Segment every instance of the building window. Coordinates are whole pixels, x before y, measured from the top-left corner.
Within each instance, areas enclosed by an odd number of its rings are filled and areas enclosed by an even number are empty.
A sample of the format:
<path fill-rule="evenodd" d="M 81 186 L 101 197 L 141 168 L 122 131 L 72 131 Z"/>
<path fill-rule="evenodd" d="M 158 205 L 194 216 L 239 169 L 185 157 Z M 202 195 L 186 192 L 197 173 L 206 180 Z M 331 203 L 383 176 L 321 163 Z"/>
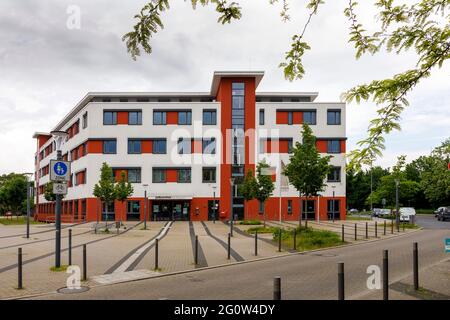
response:
<path fill-rule="evenodd" d="M 153 148 L 152 152 L 155 154 L 166 154 L 166 139 L 156 139 L 154 140 L 153 141 Z"/>
<path fill-rule="evenodd" d="M 128 124 L 131 125 L 142 125 L 142 112 L 140 111 L 130 111 L 128 114 Z"/>
<path fill-rule="evenodd" d="M 203 113 L 203 125 L 216 125 L 217 121 L 216 116 L 217 116 L 216 111 L 217 110 L 204 110 Z"/>
<path fill-rule="evenodd" d="M 103 124 L 106 125 L 116 125 L 117 123 L 117 112 L 113 111 L 104 111 L 103 116 Z"/>
<path fill-rule="evenodd" d="M 189 168 L 185 168 L 187 169 L 178 169 L 177 172 L 177 182 L 180 183 L 190 183 L 191 181 L 191 169 Z"/>
<path fill-rule="evenodd" d="M 211 138 L 207 139 L 203 139 L 202 143 L 203 147 L 203 154 L 215 154 L 216 152 L 216 145 L 215 140 L 214 138 Z"/>
<path fill-rule="evenodd" d="M 190 111 L 182 111 L 178 112 L 178 124 L 181 125 L 191 125 L 192 123 L 192 112 Z"/>
<path fill-rule="evenodd" d="M 341 167 L 332 167 L 329 173 L 328 172 L 327 181 L 330 182 L 340 182 L 341 180 Z"/>
<path fill-rule="evenodd" d="M 136 140 L 130 139 L 128 141 L 128 154 L 141 154 L 142 152 L 141 146 L 142 144 L 140 140 Z"/>
<path fill-rule="evenodd" d="M 341 110 L 328 110 L 327 113 L 327 124 L 330 125 L 340 125 L 341 123 Z"/>
<path fill-rule="evenodd" d="M 303 113 L 303 121 L 305 124 L 312 125 L 316 125 L 316 111 L 306 111 L 304 112 Z"/>
<path fill-rule="evenodd" d="M 178 149 L 178 154 L 190 154 L 192 153 L 191 146 L 191 139 L 189 138 L 180 138 L 178 141 L 177 147 Z"/>
<path fill-rule="evenodd" d="M 327 200 L 327 211 L 329 220 L 336 218 L 340 218 L 340 200 Z"/>
<path fill-rule="evenodd" d="M 166 125 L 167 123 L 167 113 L 163 111 L 154 111 L 153 114 L 153 124 L 156 125 Z"/>
<path fill-rule="evenodd" d="M 264 125 L 265 123 L 265 111 L 264 109 L 260 109 L 259 112 L 259 125 Z"/>
<path fill-rule="evenodd" d="M 340 145 L 340 141 L 338 140 L 328 140 L 327 145 L 327 153 L 340 153 L 341 151 Z"/>
<path fill-rule="evenodd" d="M 288 145 L 288 153 L 293 153 L 293 141 L 292 139 L 288 139 L 287 141 Z"/>
<path fill-rule="evenodd" d="M 82 119 L 82 128 L 85 129 L 87 128 L 88 124 L 88 114 L 87 112 L 83 114 Z"/>
<path fill-rule="evenodd" d="M 152 182 L 155 183 L 165 183 L 166 181 L 166 170 L 164 169 L 157 169 L 153 168 L 152 173 Z"/>
<path fill-rule="evenodd" d="M 259 214 L 263 214 L 264 212 L 264 202 L 262 201 L 258 201 L 259 205 Z"/>
<path fill-rule="evenodd" d="M 293 123 L 293 112 L 289 111 L 291 112 L 288 112 L 288 125 L 292 125 Z"/>
<path fill-rule="evenodd" d="M 138 169 L 128 169 L 128 182 L 131 183 L 140 183 L 141 181 L 141 170 L 140 168 Z"/>
<path fill-rule="evenodd" d="M 127 220 L 140 220 L 140 201 L 128 201 L 127 206 Z"/>
<path fill-rule="evenodd" d="M 288 200 L 287 207 L 287 212 L 290 216 L 293 212 L 292 209 L 292 200 Z"/>
<path fill-rule="evenodd" d="M 207 168 L 206 167 L 202 169 L 202 179 L 203 183 L 215 183 L 216 181 L 216 169 L 215 167 Z"/>
<path fill-rule="evenodd" d="M 106 154 L 116 154 L 117 152 L 117 141 L 115 140 L 104 140 L 103 143 L 103 153 Z"/>

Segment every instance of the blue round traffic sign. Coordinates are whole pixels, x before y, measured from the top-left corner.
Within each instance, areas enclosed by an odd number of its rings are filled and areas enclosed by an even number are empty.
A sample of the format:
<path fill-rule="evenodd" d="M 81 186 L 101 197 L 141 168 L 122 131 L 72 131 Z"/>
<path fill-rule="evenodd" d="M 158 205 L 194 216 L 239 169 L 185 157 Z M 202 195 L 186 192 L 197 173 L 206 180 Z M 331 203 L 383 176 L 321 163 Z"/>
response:
<path fill-rule="evenodd" d="M 56 162 L 53 169 L 56 175 L 59 176 L 65 176 L 68 170 L 67 165 L 63 162 Z"/>

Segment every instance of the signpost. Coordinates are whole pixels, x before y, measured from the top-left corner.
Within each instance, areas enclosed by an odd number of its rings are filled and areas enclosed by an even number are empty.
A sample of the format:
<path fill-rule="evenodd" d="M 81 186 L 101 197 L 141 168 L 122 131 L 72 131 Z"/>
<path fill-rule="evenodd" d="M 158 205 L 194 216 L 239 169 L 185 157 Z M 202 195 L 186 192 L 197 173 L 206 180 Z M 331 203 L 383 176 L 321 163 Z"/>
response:
<path fill-rule="evenodd" d="M 57 155 L 57 160 L 50 160 L 50 179 L 53 183 L 53 192 L 56 196 L 56 200 L 55 225 L 56 229 L 55 248 L 55 267 L 59 268 L 61 265 L 61 209 L 62 195 L 67 194 L 67 184 L 70 180 L 71 174 L 71 167 L 70 162 L 62 160 L 61 150 L 58 150 Z"/>

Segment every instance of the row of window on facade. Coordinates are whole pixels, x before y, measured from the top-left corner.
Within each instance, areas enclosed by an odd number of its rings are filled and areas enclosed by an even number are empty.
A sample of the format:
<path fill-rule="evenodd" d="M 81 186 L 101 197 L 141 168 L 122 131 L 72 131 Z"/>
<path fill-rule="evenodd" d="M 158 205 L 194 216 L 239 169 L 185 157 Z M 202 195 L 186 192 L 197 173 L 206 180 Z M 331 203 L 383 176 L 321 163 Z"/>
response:
<path fill-rule="evenodd" d="M 177 148 L 178 154 L 190 154 L 193 152 L 192 147 L 192 138 L 180 138 L 177 144 Z M 216 154 L 216 143 L 215 138 L 203 138 L 201 141 L 202 154 Z M 167 154 L 167 139 L 152 139 L 152 154 Z M 141 154 L 143 151 L 143 139 L 133 139 L 131 137 L 128 141 L 128 154 Z M 103 142 L 103 154 L 117 154 L 117 139 L 104 139 Z"/>
<path fill-rule="evenodd" d="M 191 183 L 191 176 L 192 172 L 191 168 L 152 168 L 152 183 L 164 183 L 168 182 L 187 183 Z M 141 183 L 141 168 L 131 168 L 123 169 L 117 168 L 113 169 L 113 173 L 114 177 L 119 177 L 121 172 L 125 172 L 125 175 L 128 182 L 133 183 Z M 202 167 L 202 183 L 216 183 L 216 167 Z"/>
<path fill-rule="evenodd" d="M 107 110 L 103 112 L 103 125 L 118 125 L 118 111 Z M 172 111 L 177 113 L 177 125 L 192 125 L 192 111 Z M 217 125 L 217 114 L 216 110 L 203 110 L 203 125 Z M 167 115 L 169 111 L 159 111 L 155 110 L 153 113 L 153 125 L 166 125 L 168 117 Z M 128 115 L 128 125 L 142 125 L 142 111 L 127 111 Z"/>
<path fill-rule="evenodd" d="M 317 125 L 317 111 L 313 110 L 305 110 L 299 111 L 293 110 L 287 111 L 277 110 L 277 117 L 282 113 L 286 113 L 286 117 L 285 121 L 277 121 L 277 124 L 284 124 L 291 125 L 295 124 L 304 123 L 310 125 Z M 328 109 L 327 112 L 327 125 L 341 125 L 341 109 Z M 260 108 L 259 113 L 259 125 L 265 125 L 265 110 Z M 297 122 L 295 121 L 296 117 L 294 116 L 297 114 L 301 114 L 301 121 Z"/>
<path fill-rule="evenodd" d="M 216 110 L 203 110 L 202 123 L 204 125 L 217 125 L 217 114 Z M 177 114 L 177 125 L 192 125 L 192 111 L 175 111 Z M 103 125 L 118 125 L 118 111 L 112 111 L 111 110 L 103 112 Z M 327 110 L 327 125 L 341 125 L 341 110 Z M 310 111 L 301 111 L 302 115 L 302 122 L 311 125 L 317 125 L 317 115 L 315 110 Z M 168 111 L 155 111 L 153 113 L 153 125 L 167 125 L 167 115 Z M 142 125 L 142 111 L 128 111 L 128 125 Z M 242 103 L 235 103 L 238 101 L 234 101 L 233 105 L 232 116 L 235 120 L 239 118 L 244 119 L 244 108 Z M 286 124 L 290 125 L 294 124 L 294 113 L 298 111 L 287 111 L 287 117 Z M 265 125 L 265 109 L 259 109 L 259 125 Z"/>

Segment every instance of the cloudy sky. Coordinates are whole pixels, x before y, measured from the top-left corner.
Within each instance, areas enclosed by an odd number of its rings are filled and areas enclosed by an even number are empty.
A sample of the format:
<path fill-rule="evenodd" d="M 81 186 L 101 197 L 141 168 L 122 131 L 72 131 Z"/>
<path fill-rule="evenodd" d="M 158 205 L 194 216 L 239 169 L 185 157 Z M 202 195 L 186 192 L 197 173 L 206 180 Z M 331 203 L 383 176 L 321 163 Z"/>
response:
<path fill-rule="evenodd" d="M 189 1 L 172 0 L 171 10 L 163 15 L 165 27 L 153 40 L 153 55 L 144 55 L 135 62 L 128 56 L 121 38 L 134 25 L 133 16 L 146 1 L 100 0 L 0 0 L 0 147 L 3 152 L 0 157 L 0 173 L 32 171 L 36 143 L 32 138 L 34 131 L 49 131 L 88 91 L 209 91 L 213 70 L 264 70 L 266 74 L 259 87 L 260 91 L 319 91 L 318 102 L 339 101 L 340 94 L 355 85 L 375 79 L 385 78 L 414 66 L 416 57 L 413 51 L 400 57 L 393 54 L 382 54 L 355 60 L 352 45 L 348 44 L 348 24 L 342 12 L 347 1 L 328 1 L 312 22 L 306 38 L 312 47 L 304 61 L 307 73 L 304 79 L 290 83 L 283 78 L 282 70 L 277 67 L 289 45 L 291 36 L 298 31 L 306 20 L 307 14 L 302 1 L 291 8 L 291 22 L 283 23 L 279 16 L 280 6 L 271 6 L 268 0 L 239 0 L 243 10 L 242 20 L 224 26 L 217 24 L 217 15 L 212 7 L 192 9 Z M 409 96 L 411 105 L 402 117 L 402 131 L 388 135 L 384 157 L 377 162 L 384 166 L 392 166 L 398 154 L 406 154 L 410 160 L 427 153 L 450 135 L 450 89 L 449 68 L 448 64 L 418 85 Z M 375 114 L 375 105 L 369 103 L 361 105 L 348 105 L 347 126 L 348 145 L 350 149 L 365 135 L 368 122 Z M 67 29 L 69 5 L 77 5 L 81 11 L 81 29 Z M 362 19 L 371 22 L 374 14 L 373 8 L 366 4 L 358 8 Z"/>

